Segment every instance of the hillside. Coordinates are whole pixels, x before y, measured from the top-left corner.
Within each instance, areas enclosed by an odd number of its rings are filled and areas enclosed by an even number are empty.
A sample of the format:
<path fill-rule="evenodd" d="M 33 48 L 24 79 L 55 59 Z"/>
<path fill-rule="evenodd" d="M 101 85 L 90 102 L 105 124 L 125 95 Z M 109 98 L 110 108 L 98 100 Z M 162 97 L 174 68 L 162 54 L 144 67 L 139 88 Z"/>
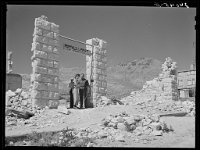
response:
<path fill-rule="evenodd" d="M 108 93 L 112 95 L 115 93 L 119 93 L 119 96 L 121 93 L 125 93 L 129 91 L 137 90 L 141 89 L 145 81 L 151 80 L 158 75 L 161 71 L 161 66 L 162 62 L 158 60 L 150 58 L 142 58 L 130 62 L 122 63 L 116 64 L 118 65 L 108 67 L 107 72 L 108 70 Z"/>
<path fill-rule="evenodd" d="M 145 83 L 145 81 L 151 80 L 159 74 L 161 70 L 161 66 L 162 62 L 158 60 L 150 58 L 142 58 L 129 62 L 123 62 L 113 66 L 108 66 L 107 71 L 108 92 L 108 96 L 117 96 L 117 97 L 124 94 L 127 94 L 132 91 L 141 89 L 143 84 Z M 59 86 L 61 90 L 61 93 L 68 91 L 67 89 L 70 79 L 77 73 L 85 73 L 85 68 L 76 67 L 72 68 L 67 68 L 61 67 L 60 70 L 60 84 Z M 23 88 L 28 88 L 28 87 L 30 83 L 30 75 L 22 74 L 23 80 Z"/>

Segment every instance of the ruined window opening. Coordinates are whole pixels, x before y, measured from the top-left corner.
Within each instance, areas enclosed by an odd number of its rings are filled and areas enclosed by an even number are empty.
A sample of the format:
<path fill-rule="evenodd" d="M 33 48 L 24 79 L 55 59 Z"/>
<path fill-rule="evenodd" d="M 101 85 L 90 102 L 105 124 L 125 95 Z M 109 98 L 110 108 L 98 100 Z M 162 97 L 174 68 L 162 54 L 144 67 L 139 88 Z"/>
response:
<path fill-rule="evenodd" d="M 195 97 L 195 90 L 193 89 L 189 89 L 189 97 Z"/>

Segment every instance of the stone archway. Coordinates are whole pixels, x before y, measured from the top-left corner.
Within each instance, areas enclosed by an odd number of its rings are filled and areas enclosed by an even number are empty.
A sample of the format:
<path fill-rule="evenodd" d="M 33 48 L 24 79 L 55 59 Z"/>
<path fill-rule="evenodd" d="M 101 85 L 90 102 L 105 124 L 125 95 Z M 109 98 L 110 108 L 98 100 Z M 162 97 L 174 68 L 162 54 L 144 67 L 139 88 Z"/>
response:
<path fill-rule="evenodd" d="M 75 52 L 81 53 L 86 55 L 86 77 L 92 87 L 92 91 L 91 102 L 93 103 L 93 107 L 97 107 L 99 96 L 106 95 L 107 91 L 106 70 L 106 61 L 107 63 L 106 55 L 107 51 L 106 50 L 106 42 L 102 40 L 97 38 L 93 38 L 86 41 L 85 46 L 86 44 L 86 49 L 76 47 L 72 45 L 68 45 L 65 43 L 61 45 L 59 41 L 60 38 L 67 38 L 59 34 L 59 26 L 54 23 L 47 21 L 47 17 L 42 16 L 35 19 L 35 26 L 33 36 L 33 40 L 32 47 L 31 51 L 33 51 L 32 62 L 33 72 L 32 70 L 31 80 L 32 86 L 31 95 L 33 103 L 33 106 L 37 106 L 42 107 L 48 106 L 53 108 L 57 108 L 59 101 L 58 102 L 59 94 L 59 82 L 58 84 L 59 78 L 59 53 L 61 48 L 67 50 L 71 50 Z M 94 82 L 90 82 L 92 78 Z M 72 40 L 74 39 L 68 38 Z"/>

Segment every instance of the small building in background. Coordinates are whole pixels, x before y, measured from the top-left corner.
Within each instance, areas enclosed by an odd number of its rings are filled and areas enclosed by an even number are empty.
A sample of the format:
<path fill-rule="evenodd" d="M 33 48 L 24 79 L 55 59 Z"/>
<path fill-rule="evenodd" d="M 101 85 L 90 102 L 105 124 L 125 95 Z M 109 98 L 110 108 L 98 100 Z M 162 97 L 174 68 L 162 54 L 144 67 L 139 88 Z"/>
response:
<path fill-rule="evenodd" d="M 13 73 L 12 66 L 13 62 L 12 61 L 12 52 L 10 51 L 8 51 L 8 62 L 7 60 L 8 65 L 6 77 L 6 91 L 9 90 L 14 91 L 19 88 L 22 88 L 22 76 L 18 74 Z"/>
<path fill-rule="evenodd" d="M 14 91 L 19 88 L 22 88 L 22 76 L 18 74 L 8 73 L 6 75 L 6 91 L 9 90 Z"/>
<path fill-rule="evenodd" d="M 195 97 L 196 87 L 196 69 L 192 66 L 189 68 L 192 70 L 183 71 L 179 71 L 178 74 L 178 85 L 179 97 L 182 98 L 186 98 Z"/>

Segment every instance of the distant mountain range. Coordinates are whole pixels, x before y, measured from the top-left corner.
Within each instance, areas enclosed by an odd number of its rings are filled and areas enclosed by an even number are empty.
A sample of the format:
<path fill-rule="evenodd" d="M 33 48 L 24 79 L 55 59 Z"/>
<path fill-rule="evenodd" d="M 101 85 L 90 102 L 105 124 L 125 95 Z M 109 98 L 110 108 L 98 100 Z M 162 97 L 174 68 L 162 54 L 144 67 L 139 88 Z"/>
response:
<path fill-rule="evenodd" d="M 109 66 L 108 65 L 107 72 L 108 96 L 113 96 L 120 97 L 129 93 L 132 91 L 141 89 L 143 85 L 146 81 L 151 80 L 155 77 L 158 76 L 161 71 L 161 68 L 162 62 L 156 59 L 148 58 L 141 58 L 136 60 L 128 62 L 123 62 L 115 65 Z M 68 84 L 71 78 L 77 73 L 85 73 L 85 68 L 80 67 L 68 68 L 60 67 L 60 80 L 59 84 L 60 92 L 65 94 L 67 90 L 68 92 Z M 29 87 L 30 83 L 30 75 L 24 74 L 22 74 L 23 80 L 23 88 L 27 89 Z"/>

